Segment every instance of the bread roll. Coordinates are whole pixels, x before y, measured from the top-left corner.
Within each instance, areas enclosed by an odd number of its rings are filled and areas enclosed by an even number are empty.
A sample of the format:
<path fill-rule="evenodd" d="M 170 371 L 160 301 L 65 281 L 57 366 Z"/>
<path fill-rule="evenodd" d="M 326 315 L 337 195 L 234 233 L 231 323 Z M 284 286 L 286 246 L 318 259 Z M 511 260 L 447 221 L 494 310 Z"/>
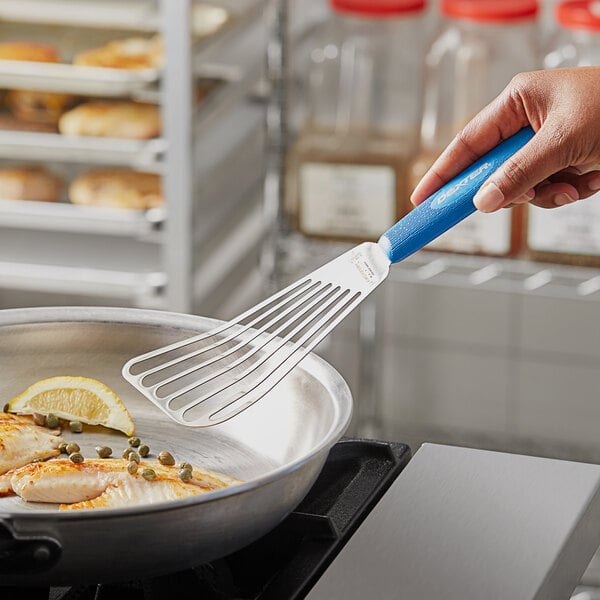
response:
<path fill-rule="evenodd" d="M 0 42 L 0 59 L 5 60 L 17 60 L 41 62 L 60 62 L 60 57 L 56 48 L 50 45 L 26 42 Z"/>
<path fill-rule="evenodd" d="M 55 130 L 59 119 L 63 112 L 73 103 L 74 99 L 73 95 L 29 90 L 10 90 L 6 92 L 5 103 L 13 115 L 19 119 L 36 123 L 47 124 L 53 125 Z"/>
<path fill-rule="evenodd" d="M 192 29 L 194 36 L 203 37 L 212 35 L 219 31 L 229 20 L 229 12 L 223 7 L 206 4 L 197 4 L 192 7 Z"/>
<path fill-rule="evenodd" d="M 69 198 L 72 203 L 80 205 L 143 210 L 163 205 L 163 199 L 161 179 L 159 175 L 129 170 L 99 169 L 82 174 L 73 181 L 69 188 Z"/>
<path fill-rule="evenodd" d="M 160 110 L 156 106 L 148 104 L 129 102 L 91 102 L 82 104 L 67 112 L 60 118 L 58 126 L 61 133 L 74 136 L 93 136 L 138 139 L 146 139 L 155 137 L 160 135 L 161 129 Z"/>
<path fill-rule="evenodd" d="M 163 64 L 163 50 L 161 38 L 157 36 L 151 39 L 135 37 L 112 41 L 101 47 L 80 52 L 73 57 L 73 64 L 77 65 L 124 69 L 148 69 L 161 68 Z"/>
<path fill-rule="evenodd" d="M 0 168 L 0 199 L 19 200 L 28 200 L 54 202 L 60 201 L 64 187 L 63 179 L 45 167 L 31 166 L 23 166 L 19 167 L 12 167 Z"/>

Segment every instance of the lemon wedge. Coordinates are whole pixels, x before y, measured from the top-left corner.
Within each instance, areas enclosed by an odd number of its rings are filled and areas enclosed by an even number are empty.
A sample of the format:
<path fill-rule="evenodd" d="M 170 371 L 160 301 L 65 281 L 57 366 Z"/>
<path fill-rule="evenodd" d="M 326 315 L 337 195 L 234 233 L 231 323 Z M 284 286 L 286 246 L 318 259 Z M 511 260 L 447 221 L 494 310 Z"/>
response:
<path fill-rule="evenodd" d="M 127 435 L 133 434 L 134 426 L 131 415 L 117 394 L 104 384 L 91 378 L 70 376 L 59 376 L 38 381 L 8 403 L 8 411 L 20 414 L 31 414 L 36 413 L 47 414 L 52 413 L 59 418 L 94 425 L 100 425 L 121 431 Z"/>

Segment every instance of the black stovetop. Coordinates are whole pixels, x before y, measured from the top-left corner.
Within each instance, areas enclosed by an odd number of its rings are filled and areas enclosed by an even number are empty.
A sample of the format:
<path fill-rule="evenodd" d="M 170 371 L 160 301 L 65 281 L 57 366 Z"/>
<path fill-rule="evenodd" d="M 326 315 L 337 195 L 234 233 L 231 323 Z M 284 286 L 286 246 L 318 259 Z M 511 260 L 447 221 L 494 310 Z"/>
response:
<path fill-rule="evenodd" d="M 0 596 L 6 600 L 204 600 L 299 600 L 305 596 L 346 542 L 410 460 L 410 450 L 405 444 L 368 440 L 344 439 L 333 447 L 318 479 L 300 505 L 279 525 L 264 537 L 234 554 L 189 570 L 149 579 L 128 582 L 55 588 L 0 588 Z"/>

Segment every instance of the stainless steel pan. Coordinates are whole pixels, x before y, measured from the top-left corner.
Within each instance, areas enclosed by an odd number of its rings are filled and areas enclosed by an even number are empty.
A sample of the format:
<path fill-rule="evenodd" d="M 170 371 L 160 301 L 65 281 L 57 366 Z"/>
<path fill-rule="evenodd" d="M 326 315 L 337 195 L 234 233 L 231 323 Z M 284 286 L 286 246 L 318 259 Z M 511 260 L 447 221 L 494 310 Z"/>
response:
<path fill-rule="evenodd" d="M 215 327 L 216 321 L 205 318 L 143 310 L 103 308 L 45 308 L 0 311 L 0 402 L 5 402 L 37 380 L 56 375 L 83 375 L 102 380 L 124 398 L 136 424 L 136 434 L 149 444 L 154 454 L 163 449 L 171 451 L 177 458 L 218 470 L 245 480 L 245 484 L 208 494 L 164 504 L 131 508 L 60 513 L 55 506 L 26 504 L 15 498 L 0 498 L 0 585 L 38 585 L 119 580 L 173 571 L 211 560 L 242 547 L 270 530 L 298 504 L 319 474 L 331 446 L 340 438 L 351 418 L 352 399 L 348 388 L 338 372 L 316 356 L 310 356 L 280 383 L 263 401 L 227 423 L 206 429 L 194 429 L 176 424 L 121 379 L 121 366 L 130 357 Z M 117 457 L 126 444 L 125 436 L 95 427 L 79 435 L 65 432 L 64 438 L 78 441 L 86 457 L 94 456 L 93 448 L 100 443 L 111 446 Z"/>

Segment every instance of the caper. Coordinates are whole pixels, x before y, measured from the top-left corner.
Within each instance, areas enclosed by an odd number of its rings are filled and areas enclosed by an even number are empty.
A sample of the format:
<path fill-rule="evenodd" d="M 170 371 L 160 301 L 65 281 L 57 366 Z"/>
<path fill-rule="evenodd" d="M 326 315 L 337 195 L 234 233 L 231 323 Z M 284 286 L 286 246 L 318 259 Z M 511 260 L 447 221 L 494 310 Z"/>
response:
<path fill-rule="evenodd" d="M 66 453 L 69 454 L 76 453 L 80 451 L 80 446 L 76 443 L 72 442 L 66 445 Z"/>
<path fill-rule="evenodd" d="M 129 454 L 128 456 L 128 460 L 131 461 L 133 461 L 139 464 L 140 462 L 140 457 L 138 453 L 132 450 Z"/>
<path fill-rule="evenodd" d="M 77 421 L 72 421 L 69 423 L 69 427 L 72 433 L 81 433 L 83 429 L 83 426 L 81 422 Z"/>
<path fill-rule="evenodd" d="M 187 469 L 191 471 L 193 471 L 193 467 L 190 463 L 186 462 L 182 462 L 179 466 L 180 469 Z"/>
<path fill-rule="evenodd" d="M 125 448 L 122 453 L 122 458 L 123 458 L 127 460 L 128 459 L 130 454 L 135 451 L 132 448 L 128 447 L 129 448 Z"/>
<path fill-rule="evenodd" d="M 4 404 L 3 408 L 3 412 L 8 413 L 9 411 L 9 403 L 5 403 L 7 404 Z"/>
<path fill-rule="evenodd" d="M 52 413 L 49 413 L 46 417 L 46 427 L 50 428 L 51 429 L 57 428 L 59 425 L 59 420 L 57 416 Z"/>
<path fill-rule="evenodd" d="M 42 458 L 35 458 L 30 462 L 35 463 L 43 462 L 45 460 Z"/>
<path fill-rule="evenodd" d="M 138 449 L 138 452 L 140 456 L 144 458 L 148 456 L 150 451 L 149 447 L 145 444 L 141 444 Z"/>
<path fill-rule="evenodd" d="M 106 446 L 96 446 L 95 449 L 96 452 L 100 458 L 106 458 L 110 457 L 112 453 L 112 449 L 110 447 Z"/>
<path fill-rule="evenodd" d="M 159 462 L 163 465 L 167 466 L 171 466 L 175 465 L 175 460 L 171 453 L 168 452 L 163 450 L 158 454 L 157 458 Z"/>
<path fill-rule="evenodd" d="M 154 470 L 149 468 L 144 468 L 142 471 L 142 477 L 148 481 L 152 481 L 156 478 L 156 474 Z"/>
<path fill-rule="evenodd" d="M 180 468 L 178 472 L 178 476 L 181 481 L 185 482 L 189 482 L 192 478 L 192 470 L 187 468 Z"/>
<path fill-rule="evenodd" d="M 132 447 L 137 448 L 140 444 L 141 442 L 139 437 L 130 437 L 128 440 L 129 445 Z"/>
<path fill-rule="evenodd" d="M 46 416 L 40 413 L 34 413 L 33 416 L 34 423 L 39 426 L 45 426 L 46 424 Z"/>
<path fill-rule="evenodd" d="M 137 473 L 138 469 L 138 465 L 139 464 L 134 461 L 130 461 L 127 465 L 127 470 L 129 474 L 134 475 Z"/>
<path fill-rule="evenodd" d="M 84 462 L 84 458 L 83 455 L 78 452 L 74 452 L 69 455 L 69 459 L 73 462 L 76 463 L 80 463 Z"/>
<path fill-rule="evenodd" d="M 58 447 L 58 451 L 59 450 L 61 454 L 68 454 L 67 449 L 67 443 L 62 442 Z"/>

